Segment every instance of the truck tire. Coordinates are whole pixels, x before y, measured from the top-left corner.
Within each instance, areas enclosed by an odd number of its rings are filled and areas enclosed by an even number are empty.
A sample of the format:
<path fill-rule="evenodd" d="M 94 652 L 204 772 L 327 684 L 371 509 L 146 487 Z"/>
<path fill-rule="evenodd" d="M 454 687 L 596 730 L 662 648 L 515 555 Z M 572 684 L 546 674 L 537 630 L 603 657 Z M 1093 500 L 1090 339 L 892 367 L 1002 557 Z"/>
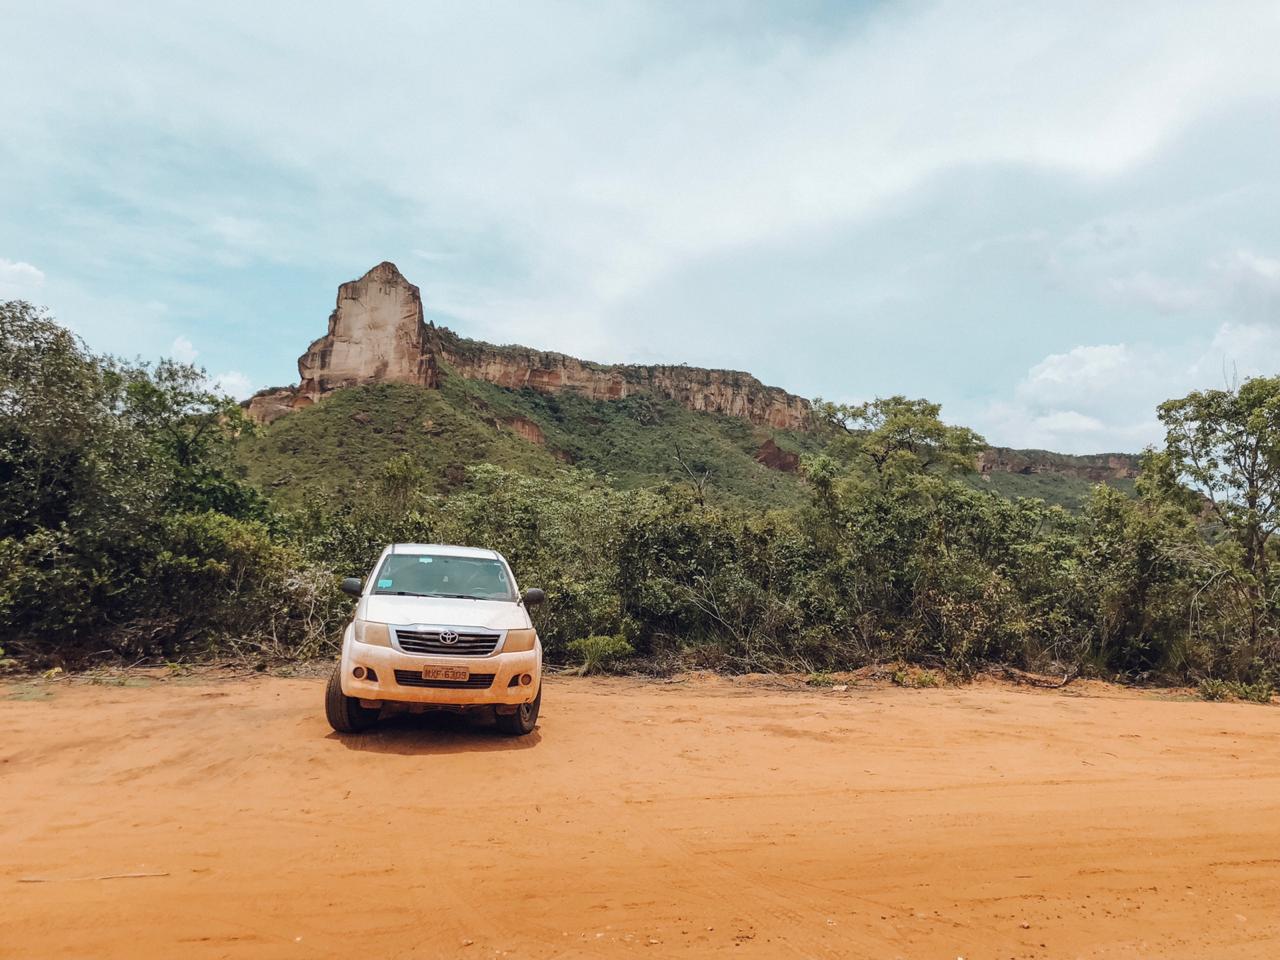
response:
<path fill-rule="evenodd" d="M 535 729 L 539 713 L 541 700 L 541 685 L 539 691 L 533 700 L 529 703 L 520 705 L 514 713 L 506 715 L 500 714 L 496 717 L 497 728 L 503 733 L 512 736 L 522 736 L 527 735 Z"/>
<path fill-rule="evenodd" d="M 346 696 L 341 689 L 340 665 L 335 667 L 329 678 L 325 695 L 325 710 L 327 719 L 334 731 L 341 733 L 355 733 L 368 729 L 377 721 L 380 712 L 380 708 L 369 708 L 362 705 L 357 698 Z"/>

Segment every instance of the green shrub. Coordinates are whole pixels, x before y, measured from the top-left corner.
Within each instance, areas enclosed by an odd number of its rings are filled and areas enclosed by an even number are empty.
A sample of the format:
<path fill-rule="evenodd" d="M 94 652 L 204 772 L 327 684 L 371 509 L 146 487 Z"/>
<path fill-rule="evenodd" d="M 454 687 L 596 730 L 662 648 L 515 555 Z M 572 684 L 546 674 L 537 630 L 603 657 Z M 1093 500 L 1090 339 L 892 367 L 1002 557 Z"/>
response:
<path fill-rule="evenodd" d="M 1262 704 L 1270 703 L 1275 691 L 1269 682 L 1262 681 L 1254 683 L 1208 678 L 1200 681 L 1199 690 L 1203 699 L 1213 701 L 1233 701 L 1240 700 Z"/>
<path fill-rule="evenodd" d="M 237 404 L 207 388 L 203 371 L 166 361 L 154 365 L 128 364 L 90 354 L 76 338 L 25 303 L 0 303 L 0 643 L 27 662 L 74 662 L 91 656 L 146 657 L 206 653 L 231 640 L 285 653 L 317 651 L 332 629 L 337 595 L 331 573 L 306 565 L 297 551 L 278 542 L 273 518 L 262 496 L 238 479 L 231 446 L 247 425 Z"/>
<path fill-rule="evenodd" d="M 1134 497 L 1096 486 L 1078 516 L 1030 499 L 1011 501 L 974 488 L 970 472 L 981 438 L 941 421 L 937 405 L 896 397 L 856 406 L 820 404 L 814 431 L 778 438 L 807 455 L 802 476 L 765 470 L 754 458 L 762 433 L 744 420 L 703 418 L 670 402 L 637 396 L 617 404 L 504 389 L 451 375 L 437 392 L 401 384 L 342 391 L 258 434 L 231 400 L 208 390 L 202 371 L 169 362 L 147 365 L 94 356 L 72 335 L 26 303 L 0 303 L 0 648 L 24 663 L 55 666 L 96 656 L 174 658 L 237 651 L 262 658 L 327 653 L 351 606 L 336 590 L 338 576 L 364 575 L 386 543 L 410 541 L 482 545 L 503 551 L 525 587 L 543 587 L 549 601 L 532 612 L 550 662 L 572 655 L 586 673 L 609 668 L 630 655 L 667 666 L 695 664 L 733 671 L 782 670 L 807 674 L 817 686 L 834 671 L 897 661 L 897 682 L 925 687 L 939 681 L 924 665 L 963 677 L 989 662 L 1132 679 L 1205 677 L 1204 696 L 1264 701 L 1280 668 L 1280 543 L 1271 517 L 1247 504 L 1280 500 L 1280 378 L 1262 378 L 1162 405 L 1166 448 L 1146 454 Z M 290 470 L 309 471 L 321 496 L 287 513 L 242 479 L 235 455 L 268 448 L 273 458 L 255 477 L 290 502 Z M 540 423 L 547 445 L 530 444 L 500 426 L 517 415 Z M 616 473 L 608 478 L 565 466 L 554 454 Z M 687 481 L 712 471 L 712 496 Z M 321 441 L 327 458 L 303 460 L 312 441 Z M 366 405 L 379 415 L 353 422 Z"/>
<path fill-rule="evenodd" d="M 163 604 L 143 613 L 144 625 L 166 620 L 169 637 L 165 652 L 189 647 L 209 651 L 225 645 L 274 657 L 312 657 L 335 650 L 334 639 L 348 616 L 350 603 L 337 589 L 338 581 L 328 570 L 309 564 L 295 548 L 274 542 L 264 523 L 240 520 L 211 511 L 198 514 L 178 514 L 165 520 L 164 546 L 147 569 L 147 580 L 156 595 L 166 598 Z"/>
<path fill-rule="evenodd" d="M 580 660 L 579 675 L 585 675 L 607 671 L 616 666 L 618 662 L 634 654 L 634 648 L 623 637 L 612 635 L 595 635 L 570 641 L 567 645 L 568 650 L 577 655 Z"/>

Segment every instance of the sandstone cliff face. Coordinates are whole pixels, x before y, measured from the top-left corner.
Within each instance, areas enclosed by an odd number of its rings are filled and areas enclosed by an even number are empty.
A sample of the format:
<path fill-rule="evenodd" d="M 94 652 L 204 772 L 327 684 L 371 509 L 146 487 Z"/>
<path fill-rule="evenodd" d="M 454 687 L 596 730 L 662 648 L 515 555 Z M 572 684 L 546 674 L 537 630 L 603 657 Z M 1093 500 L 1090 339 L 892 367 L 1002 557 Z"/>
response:
<path fill-rule="evenodd" d="M 270 423 L 291 411 L 309 405 L 333 390 L 361 384 L 386 381 L 414 383 L 429 387 L 438 386 L 435 353 L 429 349 L 429 329 L 423 320 L 423 309 L 419 289 L 405 279 L 394 264 L 383 261 L 359 279 L 341 284 L 326 335 L 314 341 L 298 361 L 300 380 L 298 387 L 269 389 L 249 399 L 247 414 L 258 423 Z"/>
<path fill-rule="evenodd" d="M 1033 450 L 1015 450 L 1007 448 L 991 448 L 978 455 L 975 468 L 984 476 L 996 472 L 1027 474 L 1053 474 L 1077 477 L 1095 483 L 1111 480 L 1137 478 L 1139 466 L 1137 456 L 1122 454 L 1105 454 L 1086 456 L 1073 456 Z"/>
<path fill-rule="evenodd" d="M 759 449 L 755 457 L 756 461 L 772 469 L 794 474 L 799 471 L 800 463 L 800 456 L 793 452 L 781 449 L 771 437 Z"/>
<path fill-rule="evenodd" d="M 674 401 L 691 410 L 739 417 L 756 424 L 795 430 L 809 429 L 810 409 L 809 401 L 764 384 L 744 372 L 673 366 L 600 365 L 561 354 L 520 347 L 500 347 L 459 338 L 449 331 L 440 330 L 440 354 L 459 375 L 515 389 L 526 387 L 549 393 L 571 391 L 595 400 L 616 400 L 640 393 L 651 393 Z"/>
<path fill-rule="evenodd" d="M 359 279 L 340 285 L 335 309 L 330 316 L 327 335 L 313 342 L 298 362 L 301 381 L 298 394 L 315 400 L 334 389 L 372 382 L 401 382 L 436 386 L 434 356 L 427 348 L 427 332 L 419 289 L 404 278 L 393 263 L 382 262 Z"/>
<path fill-rule="evenodd" d="M 249 417 L 266 424 L 337 389 L 368 383 L 394 381 L 437 387 L 441 361 L 448 363 L 457 375 L 515 389 L 530 388 L 549 393 L 571 391 L 595 400 L 614 400 L 646 392 L 675 401 L 691 410 L 740 417 L 755 424 L 803 431 L 810 428 L 809 401 L 764 384 L 746 373 L 673 366 L 601 365 L 559 354 L 518 347 L 500 347 L 463 338 L 424 322 L 420 293 L 391 262 L 383 262 L 358 279 L 341 285 L 326 335 L 313 342 L 299 360 L 300 386 L 261 392 L 248 402 Z"/>
<path fill-rule="evenodd" d="M 502 421 L 502 427 L 512 432 L 526 440 L 542 447 L 546 442 L 544 432 L 538 424 L 533 421 L 523 417 L 513 417 Z"/>
<path fill-rule="evenodd" d="M 302 397 L 295 386 L 263 390 L 251 397 L 247 403 L 247 415 L 258 424 L 269 424 L 292 411 L 308 405 L 313 401 L 309 398 Z"/>

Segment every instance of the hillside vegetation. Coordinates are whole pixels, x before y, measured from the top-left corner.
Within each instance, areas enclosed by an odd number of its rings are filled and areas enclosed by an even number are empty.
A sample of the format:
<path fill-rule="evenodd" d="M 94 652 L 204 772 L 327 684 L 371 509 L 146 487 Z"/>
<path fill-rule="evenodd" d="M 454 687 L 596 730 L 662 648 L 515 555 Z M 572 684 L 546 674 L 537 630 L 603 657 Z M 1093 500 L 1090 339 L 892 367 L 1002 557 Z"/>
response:
<path fill-rule="evenodd" d="M 967 481 L 974 489 L 989 491 L 1007 499 L 1030 498 L 1041 499 L 1050 505 L 1062 507 L 1073 513 L 1078 513 L 1086 507 L 1096 482 L 1064 472 L 1043 472 L 1028 474 L 1002 471 L 970 476 Z M 1136 489 L 1134 480 L 1122 478 L 1109 478 L 1100 482 L 1107 487 L 1131 496 Z M 1068 455 L 1057 455 L 1066 459 Z"/>
<path fill-rule="evenodd" d="M 485 462 L 533 477 L 548 477 L 568 465 L 590 471 L 621 490 L 706 477 L 706 496 L 713 501 L 751 503 L 771 507 L 798 506 L 806 496 L 798 471 L 775 469 L 756 460 L 763 446 L 771 440 L 780 451 L 804 458 L 825 451 L 833 436 L 828 429 L 807 433 L 756 426 L 740 418 L 689 411 L 673 401 L 641 395 L 613 401 L 593 401 L 572 393 L 546 394 L 531 389 L 513 390 L 449 374 L 447 366 L 440 390 L 390 383 L 354 387 L 336 392 L 314 406 L 297 411 L 240 440 L 236 454 L 250 481 L 282 505 L 296 506 L 315 498 L 354 496 L 376 479 L 387 461 L 404 453 L 421 467 L 428 492 L 445 493 L 462 483 L 467 467 Z M 1048 471 L 1027 474 L 999 471 L 968 478 L 971 486 L 1009 498 L 1030 497 L 1077 512 L 1084 507 L 1094 483 L 1079 475 L 1092 459 L 1034 451 L 1037 464 L 1049 464 Z M 1106 483 L 1131 495 L 1133 481 L 1108 479 Z M 529 425 L 536 427 L 537 442 L 527 438 Z"/>
<path fill-rule="evenodd" d="M 79 665 L 99 659 L 192 658 L 231 651 L 264 660 L 329 652 L 351 611 L 337 578 L 364 574 L 386 542 L 482 543 L 503 551 L 526 584 L 547 590 L 535 619 L 549 658 L 659 670 L 692 664 L 736 671 L 849 669 L 874 661 L 907 660 L 965 674 L 987 663 L 1116 677 L 1193 680 L 1212 696 L 1267 699 L 1280 671 L 1280 377 L 1249 379 L 1235 389 L 1194 393 L 1159 406 L 1167 442 L 1146 456 L 1132 498 L 1099 483 L 1076 514 L 1034 499 L 1005 499 L 972 477 L 983 438 L 941 420 L 938 404 L 897 396 L 857 405 L 817 403 L 819 433 L 790 437 L 647 403 L 595 404 L 502 390 L 454 378 L 442 391 L 382 386 L 336 394 L 252 437 L 241 407 L 209 390 L 202 371 L 170 361 L 146 365 L 93 355 L 76 337 L 24 302 L 0 306 L 0 641 L 8 656 L 34 666 Z M 764 439 L 806 454 L 800 474 L 766 471 L 752 456 Z M 541 444 L 511 433 L 517 414 L 526 434 L 541 430 Z M 696 481 L 707 468 L 718 471 L 709 494 Z M 567 461 L 614 472 L 612 483 Z"/>
<path fill-rule="evenodd" d="M 620 489 L 687 480 L 690 473 L 708 476 L 708 495 L 721 500 L 744 500 L 770 506 L 794 506 L 804 498 L 798 474 L 773 469 L 755 460 L 760 448 L 771 439 L 780 449 L 797 454 L 817 453 L 823 445 L 820 436 L 756 426 L 736 417 L 692 412 L 672 401 L 639 395 L 616 401 L 594 401 L 572 394 L 547 395 L 528 389 L 518 391 L 446 374 L 439 391 L 400 383 L 369 385 L 338 391 L 314 406 L 292 413 L 239 444 L 238 456 L 252 482 L 285 504 L 299 504 L 312 497 L 355 495 L 360 486 L 378 477 L 387 460 L 405 453 L 422 469 L 427 490 L 441 494 L 459 486 L 468 467 L 485 462 L 535 477 L 546 477 L 570 465 L 593 472 Z M 533 428 L 538 442 L 516 432 Z"/>

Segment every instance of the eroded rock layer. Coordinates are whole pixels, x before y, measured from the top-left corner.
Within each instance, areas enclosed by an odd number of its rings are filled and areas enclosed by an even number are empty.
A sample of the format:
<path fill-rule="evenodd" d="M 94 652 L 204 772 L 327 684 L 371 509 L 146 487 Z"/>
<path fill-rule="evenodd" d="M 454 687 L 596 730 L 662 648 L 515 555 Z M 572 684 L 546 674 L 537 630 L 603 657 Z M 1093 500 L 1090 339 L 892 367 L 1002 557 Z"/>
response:
<path fill-rule="evenodd" d="M 723 414 L 778 428 L 803 430 L 809 427 L 810 404 L 804 399 L 765 385 L 751 375 L 738 371 L 714 370 L 681 366 L 603 365 L 552 352 L 539 351 L 522 347 L 498 346 L 461 339 L 442 328 L 439 338 L 441 355 L 459 375 L 514 389 L 529 387 L 547 393 L 571 391 L 595 400 L 616 400 L 642 392 L 670 399 L 693 411 Z"/>
<path fill-rule="evenodd" d="M 601 365 L 561 354 L 514 346 L 498 346 L 462 338 L 448 330 L 425 323 L 419 289 L 405 279 L 393 263 L 383 262 L 358 279 L 341 285 L 326 335 L 316 340 L 299 359 L 300 384 L 295 388 L 272 388 L 253 397 L 247 405 L 250 417 L 266 424 L 293 410 L 314 402 L 333 390 L 361 384 L 391 381 L 438 387 L 442 361 L 460 376 L 514 389 L 529 388 L 549 393 L 571 391 L 596 400 L 616 400 L 638 393 L 651 393 L 674 401 L 691 410 L 739 417 L 759 425 L 803 431 L 810 427 L 810 405 L 805 399 L 766 385 L 744 372 L 675 366 Z"/>
<path fill-rule="evenodd" d="M 1020 450 L 998 447 L 985 450 L 976 457 L 975 467 L 981 476 L 997 473 L 1013 473 L 1025 475 L 1048 474 L 1076 477 L 1095 483 L 1115 480 L 1136 478 L 1139 471 L 1139 458 L 1133 455 L 1118 453 L 1091 455 L 1067 455 L 1035 450 Z"/>

